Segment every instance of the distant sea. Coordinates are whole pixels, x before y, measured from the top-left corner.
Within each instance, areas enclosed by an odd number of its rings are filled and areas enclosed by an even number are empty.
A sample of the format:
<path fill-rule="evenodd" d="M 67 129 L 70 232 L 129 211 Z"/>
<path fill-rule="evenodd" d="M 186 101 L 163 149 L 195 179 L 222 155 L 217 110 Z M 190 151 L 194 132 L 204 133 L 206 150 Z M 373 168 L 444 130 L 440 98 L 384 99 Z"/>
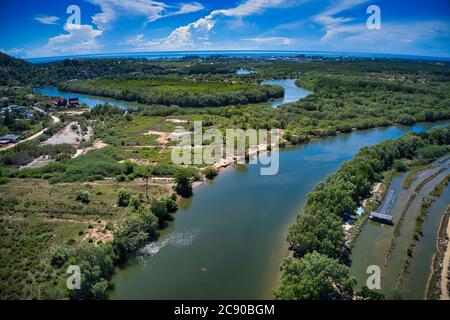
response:
<path fill-rule="evenodd" d="M 66 59 L 93 59 L 116 58 L 136 58 L 159 59 L 168 58 L 172 59 L 177 58 L 181 58 L 190 56 L 209 57 L 218 55 L 232 57 L 248 57 L 252 58 L 263 57 L 285 57 L 303 55 L 309 57 L 317 56 L 328 57 L 345 57 L 374 58 L 387 58 L 398 59 L 421 60 L 446 61 L 450 61 L 450 58 L 410 55 L 388 54 L 349 52 L 337 52 L 315 51 L 241 51 L 178 51 L 156 52 L 136 52 L 120 53 L 79 55 L 37 58 L 30 58 L 26 60 L 32 63 L 43 63 L 63 60 Z"/>

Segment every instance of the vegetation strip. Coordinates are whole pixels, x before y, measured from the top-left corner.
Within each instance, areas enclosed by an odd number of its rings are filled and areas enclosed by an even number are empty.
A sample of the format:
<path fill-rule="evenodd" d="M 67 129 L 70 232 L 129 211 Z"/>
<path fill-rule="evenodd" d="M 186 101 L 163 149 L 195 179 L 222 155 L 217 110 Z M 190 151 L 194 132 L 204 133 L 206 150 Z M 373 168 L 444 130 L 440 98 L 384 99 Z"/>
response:
<path fill-rule="evenodd" d="M 426 299 L 431 300 L 436 300 L 440 298 L 443 292 L 442 287 L 442 279 L 446 278 L 441 276 L 444 271 L 444 267 L 443 263 L 445 254 L 448 250 L 448 243 L 446 242 L 448 237 L 447 233 L 448 233 L 450 213 L 450 204 L 444 212 L 442 216 L 439 228 L 437 232 L 436 242 L 437 252 L 433 257 L 431 268 L 432 271 L 429 279 L 427 285 L 426 295 Z"/>
<path fill-rule="evenodd" d="M 411 194 L 407 201 L 403 210 L 394 228 L 393 234 L 393 238 L 391 240 L 385 256 L 385 262 L 384 266 L 386 266 L 388 262 L 395 247 L 395 242 L 396 238 L 400 235 L 401 228 L 406 214 L 412 203 L 416 197 L 416 193 L 412 193 L 414 194 Z"/>
<path fill-rule="evenodd" d="M 342 265 L 348 258 L 348 252 L 344 248 L 344 235 L 342 225 L 342 218 L 345 212 L 354 212 L 361 201 L 369 195 L 371 187 L 376 181 L 381 179 L 381 173 L 389 169 L 393 164 L 395 159 L 407 158 L 412 159 L 421 153 L 421 148 L 437 147 L 440 151 L 434 154 L 430 162 L 448 152 L 450 140 L 450 126 L 440 128 L 436 128 L 422 134 L 410 134 L 406 136 L 361 149 L 353 159 L 345 163 L 334 173 L 329 176 L 325 182 L 320 182 L 313 191 L 308 194 L 304 212 L 298 215 L 295 224 L 290 227 L 288 235 L 288 241 L 294 257 L 287 257 L 281 266 L 281 279 L 278 288 L 273 291 L 276 299 L 344 299 L 354 295 L 353 288 L 355 280 L 350 277 L 348 269 Z M 314 269 L 316 264 L 320 264 L 320 269 Z M 306 285 L 312 282 L 317 285 L 312 286 Z"/>
<path fill-rule="evenodd" d="M 402 184 L 403 189 L 409 189 L 411 186 L 416 180 L 419 172 L 428 169 L 430 169 L 435 165 L 431 164 L 426 164 L 428 165 L 417 166 L 419 167 L 410 169 L 407 175 Z"/>
<path fill-rule="evenodd" d="M 425 179 L 419 184 L 416 187 L 414 191 L 417 193 L 420 192 L 425 185 L 436 177 L 440 174 L 445 171 L 447 171 L 448 170 L 444 168 L 440 168 L 440 169 L 429 176 Z"/>
<path fill-rule="evenodd" d="M 442 194 L 446 185 L 447 185 L 449 176 L 445 176 L 442 180 L 427 196 L 423 198 L 419 212 L 416 218 L 415 226 L 413 235 L 411 240 L 407 248 L 406 253 L 406 258 L 405 258 L 402 271 L 398 279 L 397 285 L 397 289 L 402 290 L 406 276 L 409 271 L 410 260 L 413 256 L 415 247 L 417 243 L 423 235 L 423 225 L 428 214 L 429 210 L 432 205 Z M 436 172 L 424 180 L 426 184 L 427 183 L 437 176 Z M 447 169 L 441 168 L 445 170 L 440 170 L 439 169 L 440 173 Z M 430 177 L 434 177 L 430 179 Z"/>

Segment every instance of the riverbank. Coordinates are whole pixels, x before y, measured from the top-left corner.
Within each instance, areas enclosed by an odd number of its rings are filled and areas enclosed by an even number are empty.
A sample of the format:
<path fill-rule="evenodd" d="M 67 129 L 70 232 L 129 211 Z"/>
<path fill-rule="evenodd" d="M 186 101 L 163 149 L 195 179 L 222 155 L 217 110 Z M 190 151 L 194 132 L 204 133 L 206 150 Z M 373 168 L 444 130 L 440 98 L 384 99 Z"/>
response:
<path fill-rule="evenodd" d="M 448 242 L 449 242 L 450 236 L 450 221 L 448 218 L 450 207 L 448 207 L 445 215 L 447 215 L 447 220 L 449 220 L 447 224 L 446 248 L 444 258 L 442 262 L 441 284 L 441 295 L 440 299 L 443 300 L 450 300 L 449 295 L 449 285 L 448 287 L 449 280 L 450 256 L 450 246 Z"/>
<path fill-rule="evenodd" d="M 448 242 L 450 238 L 450 206 L 447 207 L 442 216 L 436 236 L 435 246 L 436 244 L 436 252 L 433 256 L 430 275 L 427 285 L 426 299 L 431 300 L 444 299 L 448 298 L 448 270 L 450 262 L 449 261 L 445 262 L 445 258 L 449 256 L 450 247 Z M 447 297 L 445 294 L 447 289 Z"/>
<path fill-rule="evenodd" d="M 196 190 L 195 195 L 184 203 L 176 214 L 167 236 L 160 239 L 163 246 L 152 247 L 152 256 L 144 255 L 126 268 L 118 270 L 113 278 L 114 290 L 111 294 L 112 299 L 251 299 L 270 299 L 279 278 L 279 265 L 288 252 L 285 236 L 297 213 L 301 211 L 305 203 L 307 193 L 311 191 L 316 183 L 324 179 L 344 162 L 352 158 L 360 148 L 400 136 L 411 131 L 424 131 L 437 124 L 419 124 L 413 127 L 393 127 L 359 131 L 349 134 L 315 140 L 307 144 L 287 148 L 280 151 L 280 170 L 277 176 L 259 176 L 259 165 L 238 166 L 222 172 L 212 183 Z"/>

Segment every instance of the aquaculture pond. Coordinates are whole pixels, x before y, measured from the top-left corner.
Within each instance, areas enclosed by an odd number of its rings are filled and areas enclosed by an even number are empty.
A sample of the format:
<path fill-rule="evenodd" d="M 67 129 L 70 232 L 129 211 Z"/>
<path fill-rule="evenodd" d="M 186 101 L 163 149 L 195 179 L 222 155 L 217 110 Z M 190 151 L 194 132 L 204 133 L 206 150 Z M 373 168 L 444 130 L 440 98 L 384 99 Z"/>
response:
<path fill-rule="evenodd" d="M 432 255 L 436 252 L 435 239 L 441 216 L 449 202 L 450 190 L 448 186 L 443 195 L 431 206 L 423 227 L 423 235 L 416 244 L 413 257 L 409 259 L 409 273 L 404 276 L 404 281 L 400 280 L 406 257 L 408 246 L 412 238 L 418 213 L 420 209 L 423 198 L 428 196 L 433 189 L 450 171 L 447 170 L 437 175 L 422 188 L 419 192 L 415 192 L 416 187 L 428 177 L 438 172 L 441 168 L 448 168 L 448 163 L 440 163 L 436 160 L 435 167 L 423 170 L 419 173 L 416 179 L 408 189 L 404 189 L 402 185 L 407 173 L 399 174 L 393 177 L 390 188 L 395 196 L 392 206 L 387 213 L 393 215 L 394 226 L 390 226 L 368 221 L 356 242 L 351 254 L 351 273 L 358 279 L 358 287 L 364 286 L 369 275 L 366 272 L 368 266 L 375 265 L 381 268 L 382 291 L 391 299 L 395 293 L 407 299 L 424 299 L 427 283 L 431 270 Z M 399 233 L 394 236 L 394 230 L 396 225 L 400 226 Z M 384 201 L 377 210 L 378 211 L 384 206 Z M 403 218 L 400 223 L 400 219 L 403 214 Z"/>

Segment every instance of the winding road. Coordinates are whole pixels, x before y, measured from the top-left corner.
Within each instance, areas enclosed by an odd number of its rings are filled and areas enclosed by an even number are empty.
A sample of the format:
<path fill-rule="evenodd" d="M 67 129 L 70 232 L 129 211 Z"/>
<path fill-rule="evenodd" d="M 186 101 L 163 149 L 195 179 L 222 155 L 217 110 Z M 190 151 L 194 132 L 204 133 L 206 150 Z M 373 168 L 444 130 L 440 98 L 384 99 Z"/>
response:
<path fill-rule="evenodd" d="M 0 148 L 0 152 L 5 151 L 16 146 L 17 145 L 26 141 L 34 140 L 35 139 L 42 135 L 48 128 L 48 127 L 43 129 L 37 133 L 29 137 L 19 141 L 16 143 L 8 145 L 4 147 Z M 53 124 L 59 123 L 60 121 L 61 120 L 57 117 L 52 115 L 49 116 L 52 118 Z M 32 107 L 37 111 L 42 113 L 46 113 L 45 111 L 37 107 Z"/>

